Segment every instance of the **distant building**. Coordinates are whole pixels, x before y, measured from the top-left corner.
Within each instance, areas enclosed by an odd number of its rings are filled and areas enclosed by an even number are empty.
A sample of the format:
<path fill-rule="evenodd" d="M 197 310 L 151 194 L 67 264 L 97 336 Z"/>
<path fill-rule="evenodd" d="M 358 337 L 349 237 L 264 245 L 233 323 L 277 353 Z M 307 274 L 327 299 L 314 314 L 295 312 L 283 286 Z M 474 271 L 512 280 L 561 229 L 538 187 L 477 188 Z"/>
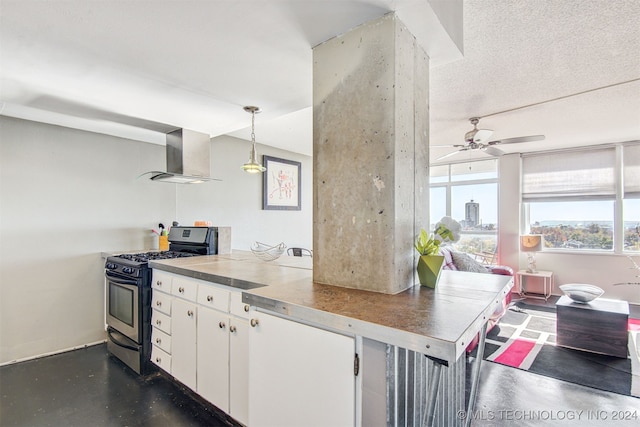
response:
<path fill-rule="evenodd" d="M 473 199 L 465 204 L 465 222 L 468 227 L 475 227 L 479 225 L 479 203 L 474 202 Z"/>

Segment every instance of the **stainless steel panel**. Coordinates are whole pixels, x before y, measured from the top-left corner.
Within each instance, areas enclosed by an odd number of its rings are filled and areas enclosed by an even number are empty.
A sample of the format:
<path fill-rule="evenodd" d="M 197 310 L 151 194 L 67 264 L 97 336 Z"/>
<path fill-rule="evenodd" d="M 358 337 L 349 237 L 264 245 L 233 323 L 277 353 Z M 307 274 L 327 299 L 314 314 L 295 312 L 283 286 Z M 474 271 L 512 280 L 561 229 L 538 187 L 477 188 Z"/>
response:
<path fill-rule="evenodd" d="M 395 346 L 389 345 L 387 352 L 387 376 L 388 380 L 387 425 L 391 427 L 415 427 L 422 426 L 425 415 L 429 383 L 433 380 L 434 362 L 423 354 Z M 465 356 L 458 361 L 442 367 L 438 394 L 436 404 L 434 426 L 463 426 L 465 421 L 460 419 L 459 411 L 465 411 Z"/>

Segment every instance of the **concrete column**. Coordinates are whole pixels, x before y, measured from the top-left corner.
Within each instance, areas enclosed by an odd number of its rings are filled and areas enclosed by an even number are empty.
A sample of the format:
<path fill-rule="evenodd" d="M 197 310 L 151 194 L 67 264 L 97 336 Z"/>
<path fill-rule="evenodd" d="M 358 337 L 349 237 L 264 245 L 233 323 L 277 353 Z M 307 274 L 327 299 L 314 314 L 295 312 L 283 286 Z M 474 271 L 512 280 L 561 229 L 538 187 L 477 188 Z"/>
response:
<path fill-rule="evenodd" d="M 317 46 L 313 49 L 314 169 L 314 282 L 394 294 L 414 286 L 415 264 L 414 239 L 420 228 L 426 226 L 428 207 L 428 105 L 429 61 L 427 55 L 401 21 L 392 13 Z"/>

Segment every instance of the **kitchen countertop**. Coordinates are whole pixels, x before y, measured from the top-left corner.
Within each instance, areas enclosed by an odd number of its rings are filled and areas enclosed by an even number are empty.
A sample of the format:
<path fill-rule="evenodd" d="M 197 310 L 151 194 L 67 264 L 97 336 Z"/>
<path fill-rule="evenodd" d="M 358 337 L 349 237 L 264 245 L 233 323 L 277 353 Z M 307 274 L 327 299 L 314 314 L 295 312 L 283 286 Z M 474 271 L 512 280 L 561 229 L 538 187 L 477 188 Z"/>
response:
<path fill-rule="evenodd" d="M 443 270 L 437 289 L 416 286 L 394 295 L 313 283 L 312 258 L 285 256 L 267 263 L 258 259 L 249 251 L 234 251 L 230 254 L 203 256 L 154 261 L 150 262 L 150 267 L 237 288 L 243 290 L 243 301 L 255 307 L 284 315 L 292 319 L 312 324 L 342 333 L 361 336 L 412 350 L 449 362 L 456 361 L 511 288 L 513 278 L 509 276 Z"/>

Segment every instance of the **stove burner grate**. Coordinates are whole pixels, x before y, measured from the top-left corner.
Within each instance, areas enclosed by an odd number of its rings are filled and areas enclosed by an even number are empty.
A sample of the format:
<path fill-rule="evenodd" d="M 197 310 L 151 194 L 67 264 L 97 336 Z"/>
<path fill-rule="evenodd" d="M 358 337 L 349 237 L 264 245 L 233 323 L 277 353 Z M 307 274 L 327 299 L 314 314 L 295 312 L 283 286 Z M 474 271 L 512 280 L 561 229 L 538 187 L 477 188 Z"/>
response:
<path fill-rule="evenodd" d="M 146 263 L 151 260 L 158 260 L 178 258 L 186 257 L 195 256 L 196 254 L 184 252 L 170 251 L 164 251 L 160 252 L 151 252 L 131 254 L 125 254 L 117 255 L 117 258 L 125 259 L 131 261 L 142 263 Z"/>

